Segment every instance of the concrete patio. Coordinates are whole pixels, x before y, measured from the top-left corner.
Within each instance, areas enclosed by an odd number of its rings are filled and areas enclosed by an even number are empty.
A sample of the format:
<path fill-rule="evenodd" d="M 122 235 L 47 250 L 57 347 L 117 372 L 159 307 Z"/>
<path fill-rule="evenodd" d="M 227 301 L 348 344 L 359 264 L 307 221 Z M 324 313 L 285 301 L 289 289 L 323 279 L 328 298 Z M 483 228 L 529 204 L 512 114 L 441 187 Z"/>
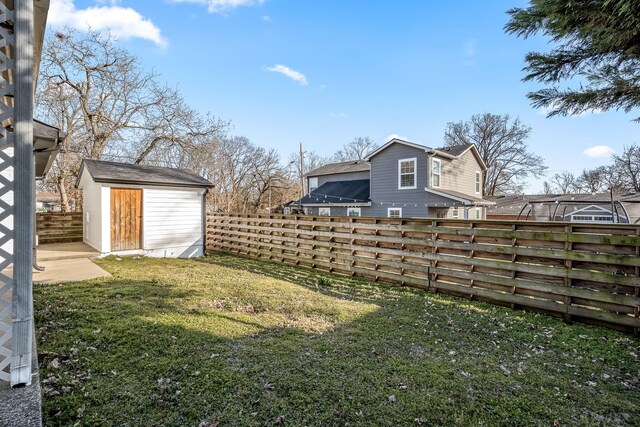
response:
<path fill-rule="evenodd" d="M 99 252 L 82 242 L 72 242 L 70 243 L 60 243 L 39 245 L 37 249 L 37 261 L 38 265 L 46 269 L 42 272 L 34 270 L 33 277 L 34 283 L 39 284 L 47 284 L 80 281 L 103 277 L 110 277 L 110 274 L 92 262 L 90 258 L 95 258 L 99 256 Z"/>

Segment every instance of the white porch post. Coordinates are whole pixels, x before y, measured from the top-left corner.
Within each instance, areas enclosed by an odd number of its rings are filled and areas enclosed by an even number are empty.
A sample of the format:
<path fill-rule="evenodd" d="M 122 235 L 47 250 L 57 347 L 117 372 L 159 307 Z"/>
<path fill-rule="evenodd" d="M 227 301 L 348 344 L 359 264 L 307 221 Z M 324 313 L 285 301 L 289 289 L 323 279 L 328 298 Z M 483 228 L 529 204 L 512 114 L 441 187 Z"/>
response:
<path fill-rule="evenodd" d="M 12 386 L 21 384 L 30 385 L 32 369 L 33 309 L 32 287 L 33 235 L 34 214 L 33 197 L 33 181 L 35 177 L 35 169 L 33 153 L 33 28 L 34 5 L 32 0 L 15 1 L 15 64 L 14 127 L 15 149 L 15 191 L 14 195 L 15 215 L 14 221 L 15 239 L 15 247 L 13 314 L 12 324 L 13 334 L 12 359 L 10 369 Z"/>

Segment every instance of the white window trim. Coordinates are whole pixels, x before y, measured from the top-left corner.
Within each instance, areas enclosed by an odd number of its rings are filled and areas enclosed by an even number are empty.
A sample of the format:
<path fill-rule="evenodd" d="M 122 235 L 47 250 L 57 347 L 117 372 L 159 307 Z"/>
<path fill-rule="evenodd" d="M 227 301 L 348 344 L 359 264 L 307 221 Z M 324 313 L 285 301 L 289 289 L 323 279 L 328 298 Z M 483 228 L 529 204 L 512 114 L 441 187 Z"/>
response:
<path fill-rule="evenodd" d="M 387 217 L 391 218 L 391 216 L 390 214 L 392 210 L 396 210 L 399 211 L 399 218 L 402 218 L 402 208 L 395 207 L 391 207 L 387 209 Z"/>
<path fill-rule="evenodd" d="M 347 208 L 347 216 L 354 216 L 360 217 L 361 215 L 361 208 L 359 207 L 351 207 Z M 357 210 L 358 214 L 359 215 L 349 215 L 349 211 L 351 210 Z"/>
<path fill-rule="evenodd" d="M 475 174 L 475 193 L 477 194 L 481 194 L 482 190 L 482 176 L 481 171 L 476 171 Z"/>
<path fill-rule="evenodd" d="M 431 187 L 436 188 L 441 188 L 442 180 L 442 161 L 439 159 L 435 158 L 431 158 L 431 167 L 430 171 L 431 183 Z M 439 182 L 437 186 L 433 184 L 433 175 L 434 177 L 433 168 L 433 163 L 436 162 L 439 164 L 439 174 L 437 174 L 439 178 Z"/>
<path fill-rule="evenodd" d="M 318 210 L 318 216 L 331 216 L 331 208 L 327 207 L 319 207 Z M 323 215 L 320 213 L 322 210 L 326 210 L 327 211 L 327 215 Z"/>
<path fill-rule="evenodd" d="M 475 219 L 482 219 L 482 217 L 481 208 L 475 208 Z"/>
<path fill-rule="evenodd" d="M 452 210 L 452 219 L 458 219 L 459 217 L 459 208 L 457 207 L 453 207 Z"/>
<path fill-rule="evenodd" d="M 398 162 L 398 189 L 400 190 L 411 189 L 416 189 L 417 187 L 417 158 L 415 157 L 413 158 L 399 159 Z M 401 183 L 401 166 L 402 162 L 408 162 L 411 161 L 414 163 L 414 170 L 413 174 L 414 178 L 414 185 L 412 186 L 402 186 Z"/>
<path fill-rule="evenodd" d="M 318 177 L 310 177 L 312 178 L 308 178 L 308 190 L 309 194 L 314 190 L 318 188 Z M 312 186 L 312 179 L 315 183 L 315 186 Z"/>

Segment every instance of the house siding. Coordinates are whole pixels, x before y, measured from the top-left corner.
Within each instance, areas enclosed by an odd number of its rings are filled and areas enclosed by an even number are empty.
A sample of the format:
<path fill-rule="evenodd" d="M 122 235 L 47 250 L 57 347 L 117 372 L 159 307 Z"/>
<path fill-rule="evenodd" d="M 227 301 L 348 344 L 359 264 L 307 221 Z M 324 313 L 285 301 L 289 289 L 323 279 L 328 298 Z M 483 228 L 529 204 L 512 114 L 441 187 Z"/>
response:
<path fill-rule="evenodd" d="M 481 197 L 481 194 L 475 192 L 475 175 L 476 171 L 482 172 L 482 169 L 471 149 L 469 149 L 462 155 L 455 159 L 449 159 L 437 156 L 434 156 L 441 160 L 441 184 L 440 188 L 444 190 L 451 190 L 477 197 Z"/>
<path fill-rule="evenodd" d="M 347 207 L 326 206 L 331 209 L 330 214 L 331 212 L 331 216 L 346 216 L 347 214 Z M 319 215 L 319 207 L 309 207 L 307 213 L 310 215 Z M 365 211 L 366 207 L 362 207 L 361 211 L 362 215 L 362 216 L 366 216 Z"/>
<path fill-rule="evenodd" d="M 362 212 L 363 216 L 369 216 L 386 217 L 388 208 L 395 204 L 396 207 L 403 207 L 403 217 L 427 217 L 427 211 L 426 204 L 428 200 L 428 196 L 425 191 L 428 173 L 427 162 L 428 156 L 424 150 L 402 144 L 393 144 L 370 159 L 371 165 L 371 207 L 363 208 Z M 399 159 L 417 158 L 416 169 L 416 189 L 398 189 L 398 177 Z"/>

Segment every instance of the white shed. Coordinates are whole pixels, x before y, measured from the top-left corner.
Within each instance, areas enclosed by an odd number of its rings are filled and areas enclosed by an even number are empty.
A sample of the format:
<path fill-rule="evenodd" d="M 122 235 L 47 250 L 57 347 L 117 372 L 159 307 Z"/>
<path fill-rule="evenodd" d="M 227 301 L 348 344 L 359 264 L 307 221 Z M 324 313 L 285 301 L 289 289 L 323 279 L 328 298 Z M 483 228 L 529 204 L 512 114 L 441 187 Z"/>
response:
<path fill-rule="evenodd" d="M 83 194 L 83 241 L 103 254 L 142 255 L 154 257 L 173 257 L 186 258 L 204 255 L 206 214 L 205 205 L 206 190 L 214 185 L 200 176 L 188 170 L 92 160 L 85 160 L 82 164 L 76 184 Z"/>

